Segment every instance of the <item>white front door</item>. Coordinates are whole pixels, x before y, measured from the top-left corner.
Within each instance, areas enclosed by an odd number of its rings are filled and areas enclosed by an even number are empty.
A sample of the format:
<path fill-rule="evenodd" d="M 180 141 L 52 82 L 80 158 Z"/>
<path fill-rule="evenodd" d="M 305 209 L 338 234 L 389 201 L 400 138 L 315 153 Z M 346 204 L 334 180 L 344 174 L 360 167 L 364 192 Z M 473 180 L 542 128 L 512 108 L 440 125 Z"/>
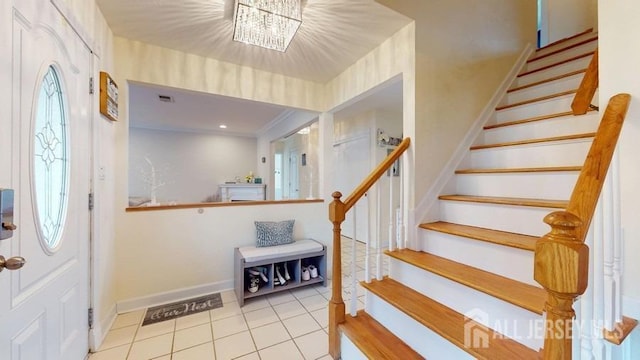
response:
<path fill-rule="evenodd" d="M 77 360 L 84 359 L 88 352 L 89 260 L 89 224 L 88 195 L 90 187 L 91 121 L 91 99 L 89 92 L 91 53 L 49 1 L 35 0 L 13 0 L 12 48 L 2 56 L 13 64 L 11 77 L 2 81 L 12 81 L 12 111 L 5 110 L 0 121 L 3 131 L 12 131 L 11 144 L 2 144 L 2 151 L 11 151 L 11 164 L 3 164 L 12 174 L 10 184 L 0 184 L 1 188 L 15 189 L 14 222 L 17 226 L 12 238 L 0 242 L 0 254 L 6 257 L 21 256 L 27 260 L 22 270 L 0 271 L 0 360 L 37 360 L 44 359 Z"/>
<path fill-rule="evenodd" d="M 288 199 L 299 199 L 299 169 L 300 165 L 299 158 L 299 153 L 298 149 L 291 149 L 289 152 L 289 166 L 288 171 L 289 175 L 288 188 Z"/>

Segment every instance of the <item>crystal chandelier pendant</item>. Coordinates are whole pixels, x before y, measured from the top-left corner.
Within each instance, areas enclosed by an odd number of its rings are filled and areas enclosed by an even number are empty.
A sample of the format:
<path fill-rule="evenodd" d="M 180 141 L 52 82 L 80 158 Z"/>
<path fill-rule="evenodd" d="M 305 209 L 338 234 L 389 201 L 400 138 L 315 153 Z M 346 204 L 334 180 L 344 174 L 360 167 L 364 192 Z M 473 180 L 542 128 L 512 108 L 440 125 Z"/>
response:
<path fill-rule="evenodd" d="M 301 23 L 301 7 L 300 0 L 236 0 L 234 34 L 232 40 L 283 52 L 287 49 L 290 43 L 297 31 Z"/>

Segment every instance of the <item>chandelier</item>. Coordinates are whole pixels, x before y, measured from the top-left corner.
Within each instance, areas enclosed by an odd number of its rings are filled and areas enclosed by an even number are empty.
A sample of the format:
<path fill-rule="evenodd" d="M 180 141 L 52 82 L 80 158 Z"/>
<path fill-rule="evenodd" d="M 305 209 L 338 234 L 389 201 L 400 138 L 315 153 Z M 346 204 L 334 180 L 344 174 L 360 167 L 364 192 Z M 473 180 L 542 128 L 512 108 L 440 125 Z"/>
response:
<path fill-rule="evenodd" d="M 289 44 L 297 31 L 301 23 L 301 7 L 300 0 L 236 0 L 234 34 L 232 40 L 284 52 L 288 48 Z"/>

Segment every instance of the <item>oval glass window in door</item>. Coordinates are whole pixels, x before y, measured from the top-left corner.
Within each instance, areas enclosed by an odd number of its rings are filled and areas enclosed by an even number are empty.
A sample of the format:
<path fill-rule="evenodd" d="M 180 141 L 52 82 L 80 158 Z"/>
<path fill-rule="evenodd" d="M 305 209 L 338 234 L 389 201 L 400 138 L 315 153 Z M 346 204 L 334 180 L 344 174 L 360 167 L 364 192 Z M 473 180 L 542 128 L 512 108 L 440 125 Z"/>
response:
<path fill-rule="evenodd" d="M 58 74 L 53 66 L 49 66 L 48 70 L 42 81 L 38 94 L 34 125 L 34 141 L 33 178 L 35 206 L 37 218 L 39 237 L 45 249 L 52 253 L 57 247 L 61 239 L 66 213 L 68 198 L 69 168 L 68 149 L 68 134 L 67 117 L 65 113 L 65 101 Z"/>

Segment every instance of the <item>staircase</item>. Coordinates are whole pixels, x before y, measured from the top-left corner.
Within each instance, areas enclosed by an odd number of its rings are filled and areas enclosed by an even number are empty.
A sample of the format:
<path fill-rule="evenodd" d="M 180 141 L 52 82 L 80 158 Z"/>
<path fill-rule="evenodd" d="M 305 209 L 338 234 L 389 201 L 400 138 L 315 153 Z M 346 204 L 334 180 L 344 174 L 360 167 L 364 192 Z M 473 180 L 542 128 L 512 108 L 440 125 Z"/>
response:
<path fill-rule="evenodd" d="M 528 60 L 495 110 L 493 118 L 484 128 L 460 167 L 452 176 L 449 188 L 456 191 L 439 196 L 439 221 L 420 224 L 419 250 L 404 249 L 386 252 L 390 259 L 389 277 L 360 284 L 366 289 L 366 308 L 355 316 L 345 315 L 344 322 L 338 325 L 343 359 L 444 359 L 541 359 L 544 337 L 543 314 L 547 293 L 533 278 L 535 245 L 539 238 L 549 232 L 549 228 L 542 220 L 547 214 L 566 207 L 596 132 L 600 118 L 597 110 L 578 116 L 571 115 L 571 103 L 597 46 L 597 34 L 588 31 L 536 51 Z"/>

